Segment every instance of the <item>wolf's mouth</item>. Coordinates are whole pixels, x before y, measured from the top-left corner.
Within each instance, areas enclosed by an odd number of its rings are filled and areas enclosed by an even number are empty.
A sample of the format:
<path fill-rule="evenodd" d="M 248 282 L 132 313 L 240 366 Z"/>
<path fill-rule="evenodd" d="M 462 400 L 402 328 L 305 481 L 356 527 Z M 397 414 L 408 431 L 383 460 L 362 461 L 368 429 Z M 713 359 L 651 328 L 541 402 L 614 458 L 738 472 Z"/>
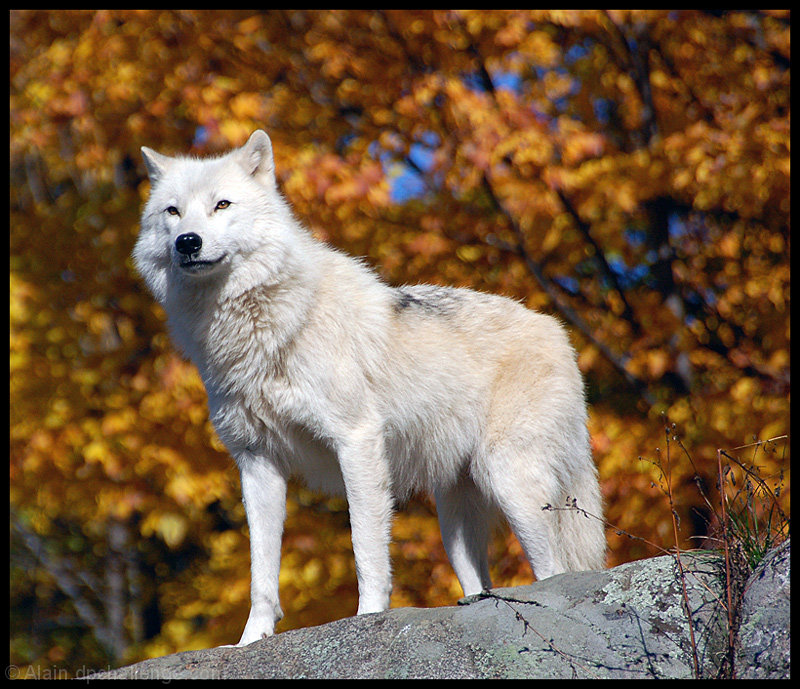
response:
<path fill-rule="evenodd" d="M 181 269 L 192 272 L 198 272 L 204 269 L 217 265 L 226 258 L 227 254 L 225 253 L 218 258 L 213 260 L 189 260 L 180 262 L 179 265 Z"/>

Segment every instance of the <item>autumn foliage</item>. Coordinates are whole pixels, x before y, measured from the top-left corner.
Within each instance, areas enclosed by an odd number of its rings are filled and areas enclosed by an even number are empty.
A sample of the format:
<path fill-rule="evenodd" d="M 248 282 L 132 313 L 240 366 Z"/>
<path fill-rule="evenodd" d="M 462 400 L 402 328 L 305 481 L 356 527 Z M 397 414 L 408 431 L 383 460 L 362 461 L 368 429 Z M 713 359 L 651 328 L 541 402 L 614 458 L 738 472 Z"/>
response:
<path fill-rule="evenodd" d="M 236 642 L 249 608 L 249 552 L 237 472 L 208 422 L 204 390 L 195 369 L 175 353 L 166 333 L 165 318 L 134 272 L 129 258 L 148 186 L 138 147 L 208 155 L 243 143 L 254 128 L 265 128 L 273 140 L 280 186 L 300 217 L 318 237 L 366 260 L 391 284 L 434 282 L 500 293 L 562 318 L 572 334 L 589 390 L 591 436 L 606 501 L 611 566 L 658 552 L 620 529 L 665 548 L 673 546 L 671 513 L 660 488 L 665 456 L 665 424 L 688 451 L 671 450 L 669 470 L 684 547 L 697 547 L 715 525 L 698 487 L 715 495 L 718 450 L 789 434 L 790 138 L 790 17 L 788 11 L 57 11 L 10 12 L 10 347 L 11 659 L 20 667 L 102 667 L 179 650 Z M 357 591 L 345 504 L 294 486 L 290 492 L 281 579 L 282 631 L 355 614 Z M 399 512 L 394 531 L 395 606 L 453 604 L 461 592 L 440 544 L 434 506 L 423 496 Z M 492 577 L 497 585 L 525 584 L 532 578 L 515 538 L 502 531 L 492 544 Z M 779 501 L 789 513 L 788 439 L 757 455 L 761 474 L 783 481 Z"/>

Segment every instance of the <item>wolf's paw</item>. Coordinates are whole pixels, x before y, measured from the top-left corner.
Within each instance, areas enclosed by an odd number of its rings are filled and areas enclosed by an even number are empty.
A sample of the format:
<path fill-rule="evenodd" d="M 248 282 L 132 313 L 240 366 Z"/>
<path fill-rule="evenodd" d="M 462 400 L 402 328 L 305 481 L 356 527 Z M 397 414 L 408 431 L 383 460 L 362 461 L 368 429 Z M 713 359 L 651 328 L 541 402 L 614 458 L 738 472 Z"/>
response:
<path fill-rule="evenodd" d="M 245 646 L 262 639 L 273 635 L 274 632 L 275 620 L 272 615 L 259 615 L 253 616 L 252 613 L 248 620 L 240 640 L 236 646 Z"/>

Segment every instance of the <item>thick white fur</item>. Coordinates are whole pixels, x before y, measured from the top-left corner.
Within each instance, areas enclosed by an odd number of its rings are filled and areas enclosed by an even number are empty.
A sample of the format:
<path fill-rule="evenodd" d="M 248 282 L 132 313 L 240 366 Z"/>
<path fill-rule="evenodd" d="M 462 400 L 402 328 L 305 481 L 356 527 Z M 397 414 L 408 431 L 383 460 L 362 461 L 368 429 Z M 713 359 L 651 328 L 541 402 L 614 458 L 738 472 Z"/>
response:
<path fill-rule="evenodd" d="M 389 543 L 393 502 L 419 490 L 434 492 L 445 547 L 466 596 L 491 586 L 486 544 L 496 513 L 506 516 L 539 579 L 569 570 L 603 568 L 606 548 L 603 524 L 573 511 L 542 511 L 546 503 L 558 508 L 574 497 L 578 506 L 599 517 L 602 509 L 596 470 L 590 453 L 583 385 L 568 336 L 556 320 L 503 297 L 463 289 L 423 286 L 391 288 L 362 263 L 315 240 L 295 219 L 276 187 L 271 141 L 260 129 L 241 147 L 217 159 L 170 158 L 142 148 L 152 187 L 134 253 L 135 265 L 166 312 L 172 337 L 198 367 L 208 393 L 210 415 L 218 434 L 238 463 L 251 540 L 251 612 L 239 645 L 270 635 L 281 616 L 278 579 L 287 479 L 297 474 L 312 488 L 347 496 L 359 589 L 358 614 L 387 609 L 391 590 Z M 176 250 L 176 238 L 191 232 L 202 238 L 202 246 L 191 259 L 210 262 L 182 268 L 187 258 Z"/>

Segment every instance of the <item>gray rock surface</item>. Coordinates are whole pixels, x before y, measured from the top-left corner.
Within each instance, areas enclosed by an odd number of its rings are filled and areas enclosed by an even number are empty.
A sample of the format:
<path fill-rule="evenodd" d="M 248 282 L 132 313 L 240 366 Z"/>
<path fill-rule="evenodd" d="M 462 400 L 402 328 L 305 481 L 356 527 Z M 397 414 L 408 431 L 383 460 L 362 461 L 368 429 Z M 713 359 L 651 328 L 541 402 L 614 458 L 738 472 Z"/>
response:
<path fill-rule="evenodd" d="M 768 554 L 748 579 L 741 606 L 736 647 L 736 676 L 740 679 L 771 679 L 788 678 L 790 674 L 790 542 L 786 542 Z"/>
<path fill-rule="evenodd" d="M 666 556 L 624 564 L 606 571 L 561 574 L 527 586 L 497 589 L 465 600 L 458 606 L 425 609 L 405 608 L 349 618 L 316 627 L 288 631 L 241 648 L 229 647 L 185 652 L 146 661 L 94 676 L 98 678 L 136 678 L 168 680 L 182 678 L 675 678 L 695 677 L 695 661 L 676 559 Z M 700 677 L 714 677 L 725 654 L 726 618 L 723 607 L 719 557 L 708 553 L 682 554 Z"/>

